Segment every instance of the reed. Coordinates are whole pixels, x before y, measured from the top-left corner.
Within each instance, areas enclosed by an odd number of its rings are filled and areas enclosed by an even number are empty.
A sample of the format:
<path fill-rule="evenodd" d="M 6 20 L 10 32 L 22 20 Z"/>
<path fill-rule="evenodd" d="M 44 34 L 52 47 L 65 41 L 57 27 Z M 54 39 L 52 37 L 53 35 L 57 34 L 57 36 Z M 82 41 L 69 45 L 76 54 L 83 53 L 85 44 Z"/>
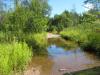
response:
<path fill-rule="evenodd" d="M 0 75 L 12 75 L 13 71 L 15 73 L 16 71 L 16 73 L 20 71 L 23 71 L 30 60 L 32 55 L 31 51 L 28 46 L 25 42 L 20 42 L 20 43 L 13 41 L 15 42 L 13 42 L 9 44 L 10 43 L 6 44 L 8 43 L 4 44 L 6 43 L 0 44 Z"/>

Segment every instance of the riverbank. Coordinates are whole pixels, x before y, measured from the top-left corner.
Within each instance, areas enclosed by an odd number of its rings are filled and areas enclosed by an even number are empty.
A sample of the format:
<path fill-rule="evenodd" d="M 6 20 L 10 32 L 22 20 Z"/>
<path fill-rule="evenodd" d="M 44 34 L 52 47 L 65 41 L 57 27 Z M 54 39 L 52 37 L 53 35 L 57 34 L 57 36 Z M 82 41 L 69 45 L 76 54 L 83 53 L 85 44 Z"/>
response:
<path fill-rule="evenodd" d="M 51 75 L 50 72 L 51 74 L 51 70 L 53 63 L 48 57 L 49 56 L 35 56 L 34 58 L 33 56 L 31 63 L 30 62 L 29 66 L 25 72 L 24 70 L 24 75 Z"/>
<path fill-rule="evenodd" d="M 24 71 L 24 75 L 42 75 L 40 73 L 41 67 L 37 66 L 39 67 L 34 67 L 33 69 L 33 67 L 29 69 L 26 71 Z"/>
<path fill-rule="evenodd" d="M 71 74 L 72 75 L 99 75 L 100 73 L 100 67 L 96 67 L 94 68 L 88 69 L 76 72 L 74 72 L 70 73 Z M 68 75 L 70 74 L 69 73 L 67 73 L 65 74 L 63 75 Z"/>
<path fill-rule="evenodd" d="M 79 27 L 81 26 L 77 27 L 70 27 L 60 32 L 61 37 L 62 37 L 67 40 L 72 40 L 79 44 L 79 45 L 83 50 L 95 53 L 96 55 L 100 57 L 100 34 L 96 32 L 95 28 L 93 29 L 94 28 L 89 28 L 86 26 L 87 27 L 83 26 Z"/>

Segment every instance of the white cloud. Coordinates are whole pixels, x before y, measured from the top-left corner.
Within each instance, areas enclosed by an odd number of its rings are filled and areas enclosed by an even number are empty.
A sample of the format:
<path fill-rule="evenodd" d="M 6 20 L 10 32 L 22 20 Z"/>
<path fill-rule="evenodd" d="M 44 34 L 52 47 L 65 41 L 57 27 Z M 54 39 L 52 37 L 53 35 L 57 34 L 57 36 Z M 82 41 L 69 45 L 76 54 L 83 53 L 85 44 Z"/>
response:
<path fill-rule="evenodd" d="M 94 8 L 94 5 L 90 3 L 88 3 L 84 5 L 85 9 L 84 7 L 85 11 L 87 11 Z"/>

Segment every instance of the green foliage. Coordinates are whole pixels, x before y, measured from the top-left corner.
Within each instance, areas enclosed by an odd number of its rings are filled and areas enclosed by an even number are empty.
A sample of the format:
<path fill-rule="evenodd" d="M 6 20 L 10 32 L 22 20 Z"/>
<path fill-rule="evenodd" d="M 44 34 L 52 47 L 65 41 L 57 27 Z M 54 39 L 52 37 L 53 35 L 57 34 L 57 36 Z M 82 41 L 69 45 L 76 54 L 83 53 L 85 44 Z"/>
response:
<path fill-rule="evenodd" d="M 87 4 L 89 3 L 93 5 L 95 7 L 91 9 L 95 11 L 100 11 L 100 0 L 85 0 L 84 3 Z"/>
<path fill-rule="evenodd" d="M 63 29 L 69 27 L 70 26 L 74 26 L 78 24 L 79 22 L 79 15 L 75 12 L 64 11 L 63 13 L 59 15 L 55 15 L 54 18 L 51 18 L 48 23 L 48 31 L 51 31 L 56 30 L 58 32 L 62 31 Z"/>
<path fill-rule="evenodd" d="M 47 0 L 11 0 L 9 1 L 14 1 L 15 5 L 14 6 L 13 11 L 7 12 L 2 16 L 0 14 L 0 19 L 2 18 L 2 20 L 0 20 L 0 71 L 0 75 L 12 75 L 14 71 L 16 74 L 17 72 L 25 70 L 26 65 L 27 65 L 30 60 L 32 56 L 32 52 L 30 51 L 32 48 L 33 54 L 34 55 L 47 54 L 46 47 L 47 46 L 46 33 L 43 32 L 45 32 L 47 28 L 48 18 L 50 11 L 50 9 Z M 16 42 L 12 40 L 16 40 L 18 42 Z M 29 1 L 30 2 L 25 2 L 25 1 Z"/>
<path fill-rule="evenodd" d="M 32 55 L 43 55 L 47 54 L 47 49 L 46 51 L 47 44 L 46 33 L 38 33 L 36 34 L 27 34 L 29 35 L 25 37 L 25 40 L 29 46 L 30 47 L 32 47 L 33 51 L 34 54 Z"/>
<path fill-rule="evenodd" d="M 35 47 L 36 51 L 39 47 L 40 50 L 42 47 L 45 48 L 45 46 L 43 46 L 43 42 L 41 42 L 42 38 L 43 40 L 45 36 L 44 37 L 41 33 L 40 35 L 38 34 L 43 32 L 47 30 L 47 26 L 48 18 L 50 12 L 50 8 L 48 4 L 47 0 L 24 0 L 22 1 L 18 0 L 14 0 L 15 1 L 15 8 L 13 8 L 14 10 L 10 12 L 7 12 L 3 18 L 2 23 L 0 26 L 0 42 L 12 42 L 14 39 L 18 41 L 23 41 L 25 40 L 28 44 L 30 47 L 30 41 L 35 43 L 34 44 L 34 45 L 32 44 L 31 46 L 33 47 L 34 46 L 33 50 Z M 10 0 L 12 1 L 14 1 L 12 0 Z M 32 39 L 31 37 L 32 35 Z M 37 50 L 36 52 L 38 52 Z M 31 35 L 28 35 L 29 34 Z"/>
<path fill-rule="evenodd" d="M 93 24 L 94 22 L 95 20 L 96 22 L 97 17 L 96 19 L 96 15 L 94 15 L 89 12 L 88 13 L 84 13 L 80 18 L 80 21 L 79 19 L 80 24 L 86 23 L 90 23 Z"/>
<path fill-rule="evenodd" d="M 47 30 L 48 17 L 50 12 L 50 8 L 48 4 L 48 0 L 24 0 L 22 1 L 18 0 L 14 0 L 15 5 L 14 6 L 13 11 L 9 12 L 7 12 L 4 16 L 2 21 L 0 25 L 0 43 L 9 42 L 10 43 L 14 40 L 20 41 L 24 41 L 29 45 L 27 46 L 32 47 L 33 51 L 34 54 L 43 53 L 41 52 L 46 52 L 46 42 L 45 38 L 46 34 L 40 34 L 43 32 Z M 10 0 L 12 1 L 13 1 L 13 0 Z"/>
<path fill-rule="evenodd" d="M 77 27 L 70 27 L 60 33 L 62 36 L 62 37 L 73 40 L 79 43 L 79 45 L 85 50 L 86 50 L 90 51 L 88 50 L 96 52 L 99 56 L 100 54 L 100 46 L 99 48 L 100 42 L 100 38 L 99 40 L 100 36 L 99 32 L 96 32 L 96 29 L 98 26 L 98 24 L 96 28 L 96 26 L 97 25 L 86 24 L 88 25 L 82 25 L 84 26 L 80 25 Z"/>
<path fill-rule="evenodd" d="M 78 42 L 81 41 L 79 42 L 87 41 L 86 31 L 85 33 L 85 31 L 81 31 L 84 29 L 81 30 L 81 29 L 74 27 L 70 27 L 60 33 L 63 37 L 70 38 L 72 40 L 76 40 L 74 41 Z"/>
<path fill-rule="evenodd" d="M 47 0 L 28 0 L 30 1 L 26 0 L 21 1 L 19 0 L 15 0 L 15 4 L 17 2 L 17 6 L 15 5 L 16 9 L 15 7 L 14 10 L 11 12 L 6 13 L 4 17 L 3 18 L 2 25 L 1 25 L 2 27 L 0 29 L 2 30 L 0 31 L 9 32 L 9 31 L 13 33 L 11 34 L 15 34 L 18 35 L 20 33 L 24 33 L 22 32 L 29 33 L 36 33 L 46 31 L 47 28 L 48 16 L 50 12 L 50 8 L 48 4 Z"/>
<path fill-rule="evenodd" d="M 94 50 L 94 52 L 98 54 L 99 56 L 100 54 L 100 34 L 99 33 L 91 32 L 91 33 L 88 37 L 87 35 L 88 39 L 88 42 L 84 42 L 80 44 L 82 48 L 86 50 L 91 50 L 89 49 Z"/>
<path fill-rule="evenodd" d="M 17 72 L 18 71 L 24 70 L 26 65 L 26 63 L 27 65 L 30 60 L 31 56 L 31 51 L 27 45 L 27 44 L 23 42 L 24 43 L 19 42 L 21 43 L 15 42 L 10 43 L 12 44 L 6 44 L 8 43 L 4 44 L 6 43 L 0 44 L 0 75 L 11 75 L 13 71 Z"/>
<path fill-rule="evenodd" d="M 78 14 L 74 12 L 69 12 L 71 13 L 66 12 L 58 16 L 57 18 L 60 18 L 55 22 L 54 20 L 54 23 L 58 24 L 57 23 L 63 26 L 65 22 L 65 25 L 67 25 L 67 27 L 63 27 L 60 33 L 62 36 L 64 38 L 68 40 L 68 39 L 76 41 L 81 47 L 82 49 L 87 50 L 93 51 L 97 53 L 99 56 L 100 54 L 100 46 L 99 48 L 100 42 L 100 38 L 99 40 L 100 36 L 100 21 L 99 23 L 100 19 L 99 16 L 100 16 L 99 14 L 100 12 L 98 12 L 95 10 L 89 10 L 89 11 L 84 13 L 81 15 Z M 93 0 L 89 1 L 91 0 L 86 0 L 91 2 Z M 64 21 L 63 21 L 64 19 L 69 19 Z M 66 16 L 67 14 L 67 18 Z M 63 19 L 62 17 L 63 15 Z"/>
<path fill-rule="evenodd" d="M 47 27 L 47 18 L 42 18 L 38 16 L 32 16 L 34 17 L 30 17 L 26 22 L 26 27 L 24 28 L 24 32 L 29 33 L 31 32 L 32 34 L 32 32 L 35 33 L 46 31 Z"/>
<path fill-rule="evenodd" d="M 29 13 L 29 10 L 20 8 L 19 7 L 16 11 L 16 12 L 9 14 L 9 16 L 6 16 L 3 23 L 4 23 L 3 26 L 4 30 L 13 32 L 13 34 L 17 34 L 19 32 L 27 32 L 25 33 L 39 32 L 45 31 L 47 27 L 46 28 L 47 24 L 47 18 L 45 17 L 36 16 L 36 14 L 34 14 L 31 10 Z"/>

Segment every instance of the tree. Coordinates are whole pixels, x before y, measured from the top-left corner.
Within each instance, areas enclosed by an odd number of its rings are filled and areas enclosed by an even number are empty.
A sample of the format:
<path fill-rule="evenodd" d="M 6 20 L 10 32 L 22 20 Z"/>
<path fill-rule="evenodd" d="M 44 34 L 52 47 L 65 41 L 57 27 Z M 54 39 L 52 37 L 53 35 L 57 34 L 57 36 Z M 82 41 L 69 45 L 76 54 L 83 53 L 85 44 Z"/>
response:
<path fill-rule="evenodd" d="M 80 16 L 80 21 L 79 19 L 80 23 L 80 24 L 87 23 L 93 24 L 96 19 L 96 16 L 89 13 L 89 12 L 87 13 L 82 13 L 84 14 Z"/>
<path fill-rule="evenodd" d="M 85 4 L 89 3 L 93 5 L 94 9 L 93 7 L 93 10 L 100 11 L 100 0 L 85 0 L 84 2 Z"/>
<path fill-rule="evenodd" d="M 50 13 L 50 8 L 48 4 L 48 2 L 47 2 L 48 0 L 32 0 L 32 2 L 31 3 L 29 3 L 28 7 L 27 7 L 32 12 L 33 16 L 28 19 L 29 21 L 28 20 L 26 24 L 27 25 L 26 27 L 25 30 L 30 31 L 30 29 L 31 29 L 32 31 L 34 31 L 34 32 L 41 32 L 41 31 L 45 31 L 47 28 L 48 17 Z M 27 29 L 27 28 L 30 28 L 30 29 Z M 32 28 L 34 28 L 32 29 Z M 41 8 L 40 7 L 41 7 Z M 30 22 L 30 23 L 29 22 Z M 31 28 L 30 27 L 31 27 Z"/>
<path fill-rule="evenodd" d="M 0 14 L 3 14 L 5 10 L 6 6 L 7 5 L 3 2 L 6 0 L 0 0 Z"/>
<path fill-rule="evenodd" d="M 0 0 L 0 13 L 2 13 L 3 9 L 3 0 Z"/>
<path fill-rule="evenodd" d="M 67 26 L 71 26 L 73 21 L 72 20 L 72 13 L 71 13 L 68 11 L 64 11 L 63 13 L 59 15 L 55 15 L 54 18 L 52 18 L 50 19 L 48 24 L 49 26 L 48 25 L 48 30 L 52 30 L 50 31 L 55 30 L 59 32 L 63 30 L 63 29 L 69 27 Z"/>
<path fill-rule="evenodd" d="M 30 1 L 28 4 L 27 2 L 25 3 L 26 2 L 19 4 L 18 4 L 16 8 L 14 8 L 14 11 L 13 11 L 8 14 L 7 15 L 5 18 L 4 23 L 3 21 L 5 29 L 8 31 L 15 32 L 17 34 L 19 32 L 24 32 L 28 33 L 39 32 L 45 31 L 47 27 L 48 17 L 47 15 L 49 15 L 49 6 L 47 2 L 47 0 L 30 0 Z M 20 0 L 23 1 L 27 1 L 25 0 Z M 17 2 L 19 3 L 21 2 Z"/>
<path fill-rule="evenodd" d="M 88 11 L 88 13 L 95 16 L 99 19 L 100 17 L 100 0 L 85 0 L 84 3 L 87 4 L 88 4 L 88 3 L 93 5 L 93 8 Z"/>

